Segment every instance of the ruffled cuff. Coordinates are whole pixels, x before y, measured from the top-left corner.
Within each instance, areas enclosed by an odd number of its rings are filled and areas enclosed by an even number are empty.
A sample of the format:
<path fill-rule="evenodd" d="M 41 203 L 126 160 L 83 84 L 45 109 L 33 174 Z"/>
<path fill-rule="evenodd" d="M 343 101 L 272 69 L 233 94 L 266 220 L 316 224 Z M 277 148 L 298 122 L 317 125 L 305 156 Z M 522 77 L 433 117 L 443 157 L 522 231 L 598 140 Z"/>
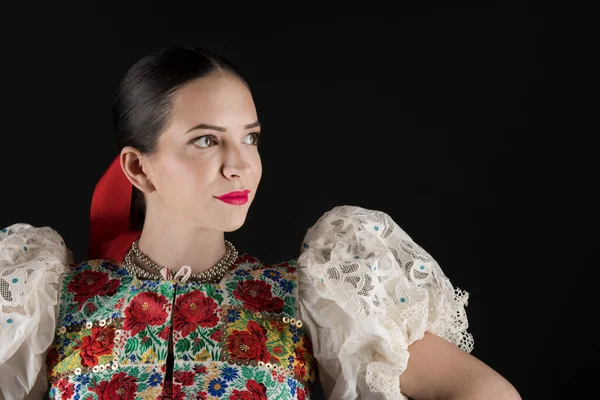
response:
<path fill-rule="evenodd" d="M 473 337 L 467 332 L 468 322 L 465 310 L 469 293 L 454 288 L 435 260 L 409 237 L 386 213 L 354 206 L 338 206 L 327 212 L 307 231 L 298 260 L 300 305 L 304 320 L 308 320 L 313 342 L 324 341 L 315 345 L 315 357 L 319 361 L 323 388 L 340 399 L 361 398 L 403 399 L 399 378 L 406 368 L 409 356 L 408 346 L 422 338 L 427 330 L 469 352 L 473 350 Z"/>

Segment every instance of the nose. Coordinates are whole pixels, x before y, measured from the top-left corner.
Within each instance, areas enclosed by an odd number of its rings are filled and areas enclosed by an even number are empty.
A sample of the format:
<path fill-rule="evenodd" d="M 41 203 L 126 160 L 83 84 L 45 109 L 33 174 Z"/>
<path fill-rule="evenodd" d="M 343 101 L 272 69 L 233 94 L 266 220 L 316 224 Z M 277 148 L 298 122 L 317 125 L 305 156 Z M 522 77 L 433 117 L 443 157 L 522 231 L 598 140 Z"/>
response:
<path fill-rule="evenodd" d="M 224 152 L 223 165 L 223 175 L 229 179 L 237 177 L 243 177 L 247 175 L 250 171 L 250 165 L 243 150 L 239 146 L 232 145 L 227 148 Z"/>

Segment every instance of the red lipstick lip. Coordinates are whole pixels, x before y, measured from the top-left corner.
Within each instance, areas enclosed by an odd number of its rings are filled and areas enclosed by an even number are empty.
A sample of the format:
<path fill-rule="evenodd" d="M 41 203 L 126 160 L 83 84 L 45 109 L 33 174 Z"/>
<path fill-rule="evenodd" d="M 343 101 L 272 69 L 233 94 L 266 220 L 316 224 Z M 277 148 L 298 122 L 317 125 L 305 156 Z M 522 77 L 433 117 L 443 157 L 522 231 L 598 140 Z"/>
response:
<path fill-rule="evenodd" d="M 214 196 L 219 199 L 235 197 L 244 197 L 251 191 L 249 190 L 244 190 L 240 191 L 235 191 L 219 196 Z"/>

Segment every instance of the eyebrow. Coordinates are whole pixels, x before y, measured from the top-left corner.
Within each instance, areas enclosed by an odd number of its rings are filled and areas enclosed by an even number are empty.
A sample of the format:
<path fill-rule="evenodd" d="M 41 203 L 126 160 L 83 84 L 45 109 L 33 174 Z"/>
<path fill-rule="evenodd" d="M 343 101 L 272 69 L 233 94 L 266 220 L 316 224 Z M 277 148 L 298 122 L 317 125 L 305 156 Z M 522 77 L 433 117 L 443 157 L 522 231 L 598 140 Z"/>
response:
<path fill-rule="evenodd" d="M 191 131 L 199 129 L 207 129 L 214 130 L 222 132 L 226 132 L 227 130 L 226 128 L 218 126 L 201 123 L 191 128 L 187 131 L 185 133 L 191 132 Z M 262 126 L 261 125 L 260 122 L 256 121 L 256 122 L 249 124 L 243 126 L 244 130 Z"/>

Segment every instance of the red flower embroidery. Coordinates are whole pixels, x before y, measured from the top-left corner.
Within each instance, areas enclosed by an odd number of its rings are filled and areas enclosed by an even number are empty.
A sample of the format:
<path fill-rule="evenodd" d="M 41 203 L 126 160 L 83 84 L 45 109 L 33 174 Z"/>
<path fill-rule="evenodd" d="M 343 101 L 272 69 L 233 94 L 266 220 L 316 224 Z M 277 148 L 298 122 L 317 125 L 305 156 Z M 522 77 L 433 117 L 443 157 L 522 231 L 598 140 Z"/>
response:
<path fill-rule="evenodd" d="M 242 263 L 249 263 L 253 264 L 258 263 L 258 260 L 253 256 L 248 254 L 244 254 L 239 257 L 238 258 L 238 262 Z"/>
<path fill-rule="evenodd" d="M 231 400 L 268 400 L 266 395 L 267 389 L 263 383 L 259 383 L 254 380 L 248 380 L 246 383 L 246 387 L 247 391 L 240 391 L 236 389 L 233 390 L 231 396 L 228 398 Z"/>
<path fill-rule="evenodd" d="M 116 373 L 109 382 L 105 381 L 100 382 L 98 386 L 92 387 L 91 390 L 98 394 L 98 400 L 111 400 L 116 399 L 131 400 L 135 399 L 137 388 L 136 378 L 129 376 L 124 372 Z"/>
<path fill-rule="evenodd" d="M 296 392 L 298 400 L 305 400 L 306 396 L 306 392 L 305 390 L 300 388 L 301 387 L 297 387 L 296 390 Z"/>
<path fill-rule="evenodd" d="M 94 296 L 100 296 L 105 295 L 112 296 L 116 293 L 121 281 L 117 279 L 109 279 L 109 274 L 104 272 L 85 270 L 74 277 L 72 281 L 68 283 L 68 291 L 75 293 L 74 301 L 79 303 L 78 311 L 80 310 L 88 299 Z"/>
<path fill-rule="evenodd" d="M 222 338 L 223 333 L 221 329 L 216 329 L 210 336 L 210 338 L 215 341 L 219 342 L 223 339 Z"/>
<path fill-rule="evenodd" d="M 121 297 L 116 303 L 114 307 L 115 310 L 121 309 L 122 305 L 123 306 L 125 299 L 125 298 Z"/>
<path fill-rule="evenodd" d="M 208 395 L 207 392 L 201 391 L 200 391 L 197 393 L 196 400 L 206 400 Z"/>
<path fill-rule="evenodd" d="M 96 308 L 94 304 L 92 303 L 87 303 L 85 307 L 88 315 L 91 314 L 96 311 Z"/>
<path fill-rule="evenodd" d="M 193 372 L 189 371 L 175 371 L 174 373 L 174 377 L 176 382 L 179 383 L 184 386 L 190 386 L 194 384 L 194 379 L 195 375 Z"/>
<path fill-rule="evenodd" d="M 164 340 L 168 340 L 169 339 L 170 331 L 171 327 L 168 325 L 164 327 L 164 328 L 158 335 L 158 337 Z"/>
<path fill-rule="evenodd" d="M 84 336 L 82 339 L 81 343 L 76 346 L 75 349 L 80 349 L 81 364 L 85 366 L 92 367 L 98 364 L 98 357 L 107 354 L 111 354 L 114 344 L 114 335 L 115 331 L 114 327 L 92 327 L 92 335 Z"/>
<path fill-rule="evenodd" d="M 247 331 L 233 330 L 228 339 L 228 349 L 231 356 L 237 358 L 269 362 L 272 358 L 266 347 L 266 329 L 258 324 L 254 321 L 249 321 L 247 327 Z"/>
<path fill-rule="evenodd" d="M 306 374 L 306 369 L 304 364 L 296 364 L 293 369 L 294 373 L 302 377 Z"/>
<path fill-rule="evenodd" d="M 297 359 L 304 359 L 306 352 L 306 350 L 302 347 L 299 347 L 295 348 L 295 355 Z"/>
<path fill-rule="evenodd" d="M 265 311 L 266 312 L 281 312 L 284 303 L 282 298 L 272 296 L 271 285 L 261 280 L 245 280 L 237 283 L 236 288 L 233 293 L 236 299 L 241 300 L 248 309 L 255 312 Z"/>
<path fill-rule="evenodd" d="M 152 292 L 142 292 L 135 296 L 130 303 L 125 309 L 124 329 L 131 330 L 131 336 L 136 335 L 148 325 L 161 325 L 165 323 L 167 317 L 167 313 L 163 307 L 168 301 L 165 296 Z"/>
<path fill-rule="evenodd" d="M 283 322 L 279 321 L 272 321 L 271 324 L 271 326 L 279 332 L 281 332 L 284 330 L 285 326 Z"/>
<path fill-rule="evenodd" d="M 58 350 L 54 347 L 52 347 L 48 352 L 46 358 L 46 362 L 50 370 L 56 365 L 59 355 Z"/>
<path fill-rule="evenodd" d="M 61 379 L 58 384 L 58 388 L 61 394 L 61 398 L 64 399 L 69 399 L 73 396 L 74 392 L 74 385 L 73 383 L 69 383 L 67 379 Z"/>
<path fill-rule="evenodd" d="M 183 338 L 199 327 L 213 327 L 217 325 L 219 318 L 217 314 L 217 304 L 213 299 L 208 297 L 201 291 L 196 290 L 177 297 L 173 318 L 174 320 L 174 328 L 181 331 Z"/>
<path fill-rule="evenodd" d="M 194 366 L 193 369 L 197 374 L 205 374 L 207 371 L 207 367 L 205 366 Z"/>
<path fill-rule="evenodd" d="M 174 400 L 185 400 L 184 394 L 182 391 L 181 385 L 175 384 L 173 384 L 172 389 L 172 394 L 171 399 Z"/>

